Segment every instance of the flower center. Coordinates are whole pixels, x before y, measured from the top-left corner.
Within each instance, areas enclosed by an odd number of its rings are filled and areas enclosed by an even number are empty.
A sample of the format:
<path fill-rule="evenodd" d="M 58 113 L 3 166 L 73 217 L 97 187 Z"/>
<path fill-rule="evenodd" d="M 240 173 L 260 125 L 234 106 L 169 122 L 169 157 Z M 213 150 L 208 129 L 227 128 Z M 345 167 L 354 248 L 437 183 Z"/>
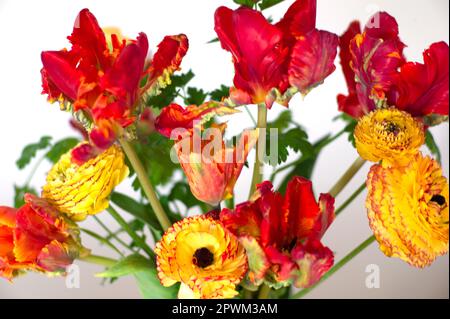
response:
<path fill-rule="evenodd" d="M 400 127 L 396 123 L 389 121 L 388 121 L 384 123 L 385 130 L 389 133 L 395 135 L 393 136 L 397 136 L 400 132 Z"/>
<path fill-rule="evenodd" d="M 446 200 L 444 196 L 440 195 L 433 195 L 433 196 L 430 201 L 437 203 L 440 206 L 442 206 L 446 204 Z"/>
<path fill-rule="evenodd" d="M 203 248 L 197 249 L 194 254 L 193 257 L 193 263 L 197 266 L 201 268 L 205 268 L 209 266 L 213 263 L 214 259 L 214 255 L 213 254 L 208 248 L 204 247 Z"/>

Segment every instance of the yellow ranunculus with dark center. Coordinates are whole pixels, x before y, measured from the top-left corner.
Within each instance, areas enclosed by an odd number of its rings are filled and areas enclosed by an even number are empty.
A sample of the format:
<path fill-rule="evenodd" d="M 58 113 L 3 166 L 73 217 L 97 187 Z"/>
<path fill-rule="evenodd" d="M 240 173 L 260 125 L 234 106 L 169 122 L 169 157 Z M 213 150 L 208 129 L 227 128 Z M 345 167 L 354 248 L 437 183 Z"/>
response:
<path fill-rule="evenodd" d="M 383 166 L 387 167 L 393 165 L 406 165 L 410 160 L 410 158 L 419 152 L 419 148 L 424 144 L 425 138 L 423 125 L 409 114 L 394 108 L 385 108 L 376 110 L 361 118 L 356 127 L 354 133 L 356 146 L 357 150 L 361 157 L 369 161 L 376 162 L 382 161 Z"/>
<path fill-rule="evenodd" d="M 383 253 L 391 257 L 397 257 L 416 267 L 424 267 L 429 265 L 439 256 L 448 253 L 449 229 L 449 188 L 447 179 L 443 175 L 439 164 L 434 160 L 419 154 L 410 159 L 410 164 L 404 167 L 398 167 L 384 168 L 380 165 L 374 165 L 369 172 L 367 183 L 368 193 L 366 204 L 370 225 Z"/>
<path fill-rule="evenodd" d="M 76 221 L 84 220 L 87 216 L 99 213 L 109 206 L 109 197 L 114 187 L 120 183 L 128 174 L 129 170 L 124 161 L 124 155 L 119 146 L 113 145 L 102 153 L 80 165 L 73 162 L 71 158 L 71 152 L 64 154 L 51 170 L 47 177 L 47 182 L 43 189 L 42 196 L 60 211 L 67 214 L 70 218 Z"/>
<path fill-rule="evenodd" d="M 236 237 L 224 228 L 220 222 L 210 217 L 203 215 L 184 219 L 172 226 L 157 244 L 155 250 L 157 257 L 158 274 L 161 284 L 168 287 L 178 282 L 182 283 L 179 294 L 179 298 L 200 298 L 204 299 L 231 298 L 237 295 L 236 286 L 243 278 L 247 270 L 247 259 L 244 248 L 240 244 Z"/>

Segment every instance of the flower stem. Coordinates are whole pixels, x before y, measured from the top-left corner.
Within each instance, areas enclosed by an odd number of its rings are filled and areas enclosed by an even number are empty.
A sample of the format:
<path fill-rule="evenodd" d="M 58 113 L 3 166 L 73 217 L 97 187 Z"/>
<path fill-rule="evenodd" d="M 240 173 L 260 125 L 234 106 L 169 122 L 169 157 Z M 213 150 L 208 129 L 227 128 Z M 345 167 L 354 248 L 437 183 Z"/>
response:
<path fill-rule="evenodd" d="M 339 208 L 336 209 L 335 214 L 336 216 L 340 214 L 353 200 L 357 198 L 360 193 L 366 188 L 366 184 L 364 183 L 345 201 Z"/>
<path fill-rule="evenodd" d="M 91 263 L 108 267 L 110 267 L 116 264 L 118 261 L 113 259 L 101 256 L 93 255 L 87 255 L 89 256 L 80 257 L 79 260 Z"/>
<path fill-rule="evenodd" d="M 124 247 L 133 252 L 133 250 L 113 232 L 95 215 L 93 215 L 94 220 L 100 225 L 100 227 L 104 229 L 108 234 L 108 238 L 114 239 Z"/>
<path fill-rule="evenodd" d="M 146 171 L 142 163 L 138 157 L 134 149 L 130 143 L 124 139 L 120 139 L 120 143 L 122 146 L 130 162 L 134 169 L 142 187 L 147 198 L 157 218 L 163 229 L 163 230 L 167 230 L 172 224 L 166 214 L 160 202 L 152 185 L 151 184 Z"/>
<path fill-rule="evenodd" d="M 268 285 L 264 284 L 263 284 L 260 289 L 258 295 L 258 299 L 269 299 L 270 295 L 271 289 Z"/>
<path fill-rule="evenodd" d="M 330 196 L 336 197 L 344 188 L 348 183 L 354 176 L 365 163 L 366 161 L 360 157 L 358 157 L 332 188 L 329 192 Z"/>
<path fill-rule="evenodd" d="M 256 185 L 262 182 L 263 178 L 262 166 L 264 157 L 266 151 L 265 148 L 265 136 L 261 136 L 261 131 L 259 136 L 258 141 L 256 145 L 256 149 L 255 162 L 254 166 L 250 192 L 249 197 L 253 194 L 256 189 Z M 257 129 L 265 129 L 263 130 L 264 134 L 267 126 L 267 109 L 264 103 L 258 105 L 258 110 Z M 261 142 L 262 137 L 264 140 Z"/>
<path fill-rule="evenodd" d="M 375 240 L 375 237 L 372 235 L 347 255 L 335 265 L 315 284 L 308 288 L 306 288 L 291 296 L 290 299 L 298 299 L 303 297 L 316 287 L 321 283 L 330 277 L 336 272 L 350 261 L 366 248 L 372 244 Z"/>
<path fill-rule="evenodd" d="M 151 248 L 145 243 L 143 239 L 136 234 L 137 233 L 133 231 L 128 224 L 112 206 L 108 206 L 107 210 L 111 215 L 127 233 L 128 233 L 135 243 L 138 246 L 144 250 L 150 258 L 154 258 L 155 255 Z"/>
<path fill-rule="evenodd" d="M 82 228 L 81 227 L 81 231 L 82 231 L 88 235 L 96 239 L 100 242 L 106 245 L 123 257 L 123 253 L 113 244 L 108 240 L 104 238 L 100 235 L 88 229 Z"/>

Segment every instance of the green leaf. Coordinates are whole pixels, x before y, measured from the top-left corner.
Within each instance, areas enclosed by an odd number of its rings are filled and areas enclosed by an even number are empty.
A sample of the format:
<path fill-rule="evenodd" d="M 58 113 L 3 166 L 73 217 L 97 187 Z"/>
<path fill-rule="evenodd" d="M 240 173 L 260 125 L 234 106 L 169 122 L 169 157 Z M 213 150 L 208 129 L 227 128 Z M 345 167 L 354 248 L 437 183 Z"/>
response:
<path fill-rule="evenodd" d="M 141 221 L 149 225 L 153 228 L 157 230 L 162 229 L 153 211 L 149 205 L 145 205 L 138 202 L 132 198 L 124 194 L 117 192 L 113 192 L 111 196 L 111 201 L 119 207 Z"/>
<path fill-rule="evenodd" d="M 22 169 L 27 166 L 36 155 L 38 151 L 47 148 L 52 144 L 50 143 L 52 138 L 49 136 L 44 136 L 36 143 L 30 144 L 26 146 L 24 148 L 20 157 L 16 162 L 17 168 Z"/>
<path fill-rule="evenodd" d="M 200 201 L 192 195 L 189 185 L 185 182 L 177 182 L 172 188 L 168 197 L 169 201 L 173 201 L 178 200 L 182 202 L 188 209 L 191 208 L 198 206 L 199 207 L 203 210 L 207 210 L 207 208 L 206 204 Z"/>
<path fill-rule="evenodd" d="M 208 95 L 208 94 L 203 91 L 202 89 L 198 89 L 193 87 L 189 87 L 187 90 L 187 95 L 188 95 L 184 101 L 186 105 L 201 105 L 205 100 Z"/>
<path fill-rule="evenodd" d="M 14 206 L 15 208 L 19 208 L 24 205 L 24 200 L 23 198 L 26 193 L 30 193 L 35 195 L 37 196 L 38 195 L 37 191 L 33 188 L 29 187 L 28 185 L 20 187 L 16 185 L 14 187 L 15 194 L 14 197 Z"/>
<path fill-rule="evenodd" d="M 157 276 L 157 271 L 155 265 L 155 263 L 138 254 L 133 254 L 122 259 L 116 264 L 109 268 L 105 271 L 96 275 L 97 277 L 104 278 L 114 278 L 128 275 L 132 275 L 136 278 L 140 292 L 145 299 L 172 299 L 176 297 L 178 289 L 177 285 L 167 288 L 161 285 Z"/>
<path fill-rule="evenodd" d="M 227 86 L 222 84 L 219 88 L 209 93 L 209 97 L 210 96 L 212 100 L 217 101 L 221 101 L 229 96 L 229 93 L 230 87 Z"/>
<path fill-rule="evenodd" d="M 249 8 L 253 8 L 253 7 L 255 3 L 256 2 L 260 0 L 255 1 L 253 0 L 233 0 L 236 4 L 249 7 Z"/>
<path fill-rule="evenodd" d="M 284 1 L 285 0 L 263 0 L 259 5 L 260 10 L 264 10 L 271 7 L 276 5 Z"/>
<path fill-rule="evenodd" d="M 52 162 L 52 163 L 56 163 L 60 158 L 61 156 L 69 151 L 73 148 L 80 142 L 78 138 L 70 137 L 63 139 L 55 143 L 46 154 L 46 158 Z"/>
<path fill-rule="evenodd" d="M 163 108 L 172 103 L 174 99 L 178 96 L 179 91 L 187 85 L 189 81 L 191 81 L 195 74 L 190 70 L 188 72 L 180 75 L 175 75 L 171 77 L 171 84 L 164 88 L 159 95 L 149 97 L 146 101 L 146 105 L 159 109 Z"/>
<path fill-rule="evenodd" d="M 324 147 L 334 140 L 329 134 L 312 145 L 313 149 L 313 153 L 304 154 L 297 160 L 293 170 L 288 174 L 285 177 L 278 188 L 280 192 L 284 193 L 286 189 L 288 182 L 295 176 L 301 176 L 306 178 L 311 179 L 312 174 L 319 155 Z"/>
<path fill-rule="evenodd" d="M 289 130 L 283 133 L 278 133 L 278 162 L 274 164 L 279 164 L 285 162 L 289 154 L 289 148 L 295 152 L 300 152 L 306 157 L 313 154 L 314 152 L 313 146 L 309 143 L 307 133 L 302 129 L 298 127 Z M 267 135 L 267 144 L 270 149 L 270 130 Z"/>
<path fill-rule="evenodd" d="M 335 120 L 339 119 L 344 121 L 346 124 L 345 128 L 344 126 L 344 131 L 348 133 L 348 140 L 355 148 L 354 130 L 358 122 L 356 119 L 344 113 L 341 114 L 335 118 Z"/>
<path fill-rule="evenodd" d="M 292 115 L 290 110 L 286 110 L 286 111 L 281 112 L 276 119 L 271 122 L 268 123 L 267 126 L 268 129 L 272 128 L 276 128 L 282 131 L 286 130 L 289 126 L 292 121 Z"/>
<path fill-rule="evenodd" d="M 439 148 L 432 134 L 429 129 L 426 132 L 426 134 L 425 143 L 428 148 L 432 154 L 436 157 L 436 159 L 440 164 L 441 162 L 441 153 Z"/>

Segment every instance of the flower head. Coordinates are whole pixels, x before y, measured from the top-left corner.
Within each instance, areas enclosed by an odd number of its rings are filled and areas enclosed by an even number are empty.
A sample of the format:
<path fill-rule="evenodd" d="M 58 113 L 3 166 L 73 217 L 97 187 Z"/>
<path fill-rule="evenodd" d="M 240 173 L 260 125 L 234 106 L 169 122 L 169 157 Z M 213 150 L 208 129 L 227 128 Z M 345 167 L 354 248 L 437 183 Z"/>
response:
<path fill-rule="evenodd" d="M 148 94 L 156 94 L 159 88 L 166 86 L 170 82 L 169 75 L 178 69 L 188 47 L 188 41 L 185 35 L 168 36 L 159 44 L 158 49 L 151 60 L 147 59 L 148 51 L 148 43 L 147 36 L 141 32 L 135 40 L 123 39 L 119 33 L 110 33 L 108 39 L 92 13 L 87 9 L 83 9 L 77 17 L 72 34 L 68 38 L 72 45 L 71 50 L 49 51 L 42 52 L 43 67 L 42 72 L 43 93 L 47 94 L 50 101 L 59 101 L 62 109 L 74 112 L 75 117 L 85 124 L 90 132 L 95 131 L 90 137 L 94 145 L 102 150 L 110 146 L 119 135 L 123 134 L 122 130 L 135 122 L 141 110 L 140 105 L 140 99 Z"/>
<path fill-rule="evenodd" d="M 337 52 L 338 39 L 335 34 L 315 29 L 316 11 L 316 0 L 303 1 L 297 0 L 288 10 L 283 18 L 275 25 L 270 24 L 260 12 L 244 7 L 234 10 L 224 7 L 218 8 L 215 14 L 215 29 L 223 48 L 232 54 L 235 68 L 234 86 L 230 91 L 231 100 L 237 104 L 265 103 L 269 109 L 275 100 L 285 106 L 292 95 L 287 90 L 291 87 L 305 94 L 314 87 L 322 83 L 326 77 L 334 71 L 335 67 L 333 63 Z"/>
<path fill-rule="evenodd" d="M 312 183 L 308 180 L 301 177 L 294 177 L 289 183 L 284 196 L 272 190 L 272 184 L 266 181 L 258 185 L 257 190 L 250 201 L 240 204 L 233 210 L 223 209 L 220 215 L 220 219 L 225 226 L 237 236 L 247 251 L 249 262 L 248 284 L 258 285 L 263 282 L 275 287 L 285 286 L 292 283 L 297 287 L 307 287 L 318 281 L 333 265 L 334 259 L 332 251 L 323 245 L 320 240 L 334 218 L 334 200 L 329 194 L 322 194 L 317 204 L 312 191 Z"/>
<path fill-rule="evenodd" d="M 176 140 L 174 147 L 177 154 L 178 160 L 187 177 L 191 191 L 196 198 L 211 205 L 215 206 L 225 199 L 232 197 L 232 191 L 245 163 L 248 154 L 255 144 L 258 138 L 258 131 L 244 131 L 236 146 L 227 146 L 223 139 L 223 135 L 226 124 L 216 125 L 202 131 L 201 124 L 214 115 L 234 114 L 236 110 L 216 102 L 208 102 L 198 106 L 192 105 L 184 108 L 176 104 L 172 104 L 164 108 L 161 113 L 156 119 L 155 124 L 156 129 L 162 134 Z"/>
<path fill-rule="evenodd" d="M 222 226 L 220 222 L 206 215 L 183 219 L 172 226 L 157 244 L 155 250 L 157 257 L 158 276 L 163 286 L 171 286 L 177 282 L 184 284 L 182 292 L 188 290 L 194 298 L 231 298 L 237 294 L 235 287 L 241 280 L 247 271 L 247 260 L 244 249 L 236 238 Z"/>
<path fill-rule="evenodd" d="M 25 194 L 25 203 L 19 210 L 0 206 L 0 276 L 11 279 L 21 270 L 32 270 L 50 273 L 62 273 L 85 249 L 81 246 L 78 226 L 61 214 L 45 200 L 30 194 Z"/>
<path fill-rule="evenodd" d="M 367 181 L 368 193 L 366 204 L 370 225 L 383 253 L 390 257 L 397 257 L 416 267 L 424 267 L 429 265 L 439 256 L 448 253 L 449 227 L 449 189 L 448 182 L 444 176 L 438 163 L 432 159 L 419 154 L 409 158 L 409 165 L 402 167 L 394 167 L 386 168 L 380 165 L 374 165 L 370 170 Z"/>
<path fill-rule="evenodd" d="M 340 110 L 356 118 L 363 116 L 378 107 L 387 105 L 396 107 L 409 113 L 414 117 L 426 118 L 433 117 L 428 121 L 430 125 L 437 124 L 448 115 L 449 52 L 448 45 L 444 42 L 438 42 L 431 45 L 424 53 L 424 63 L 407 62 L 403 54 L 404 45 L 399 36 L 399 28 L 395 19 L 386 12 L 377 12 L 368 22 L 362 31 L 358 21 L 352 22 L 349 27 L 340 38 L 340 58 L 349 91 L 348 96 L 341 94 L 337 97 Z"/>
<path fill-rule="evenodd" d="M 419 148 L 424 144 L 425 138 L 423 125 L 407 113 L 393 108 L 386 109 L 378 109 L 363 117 L 359 120 L 354 132 L 356 147 L 358 152 L 362 158 L 374 162 L 382 161 L 383 165 L 406 165 L 410 160 L 410 158 L 419 152 Z"/>
<path fill-rule="evenodd" d="M 102 153 L 80 165 L 76 163 L 72 160 L 72 152 L 65 153 L 50 171 L 47 177 L 47 182 L 43 188 L 42 196 L 46 199 L 60 211 L 69 215 L 70 218 L 77 221 L 83 220 L 89 215 L 97 214 L 107 208 L 109 204 L 109 196 L 116 185 L 117 185 L 127 176 L 129 171 L 124 160 L 124 155 L 121 149 L 117 145 L 113 145 Z M 82 149 L 78 145 L 77 150 Z M 85 143 L 80 146 L 89 144 Z"/>

